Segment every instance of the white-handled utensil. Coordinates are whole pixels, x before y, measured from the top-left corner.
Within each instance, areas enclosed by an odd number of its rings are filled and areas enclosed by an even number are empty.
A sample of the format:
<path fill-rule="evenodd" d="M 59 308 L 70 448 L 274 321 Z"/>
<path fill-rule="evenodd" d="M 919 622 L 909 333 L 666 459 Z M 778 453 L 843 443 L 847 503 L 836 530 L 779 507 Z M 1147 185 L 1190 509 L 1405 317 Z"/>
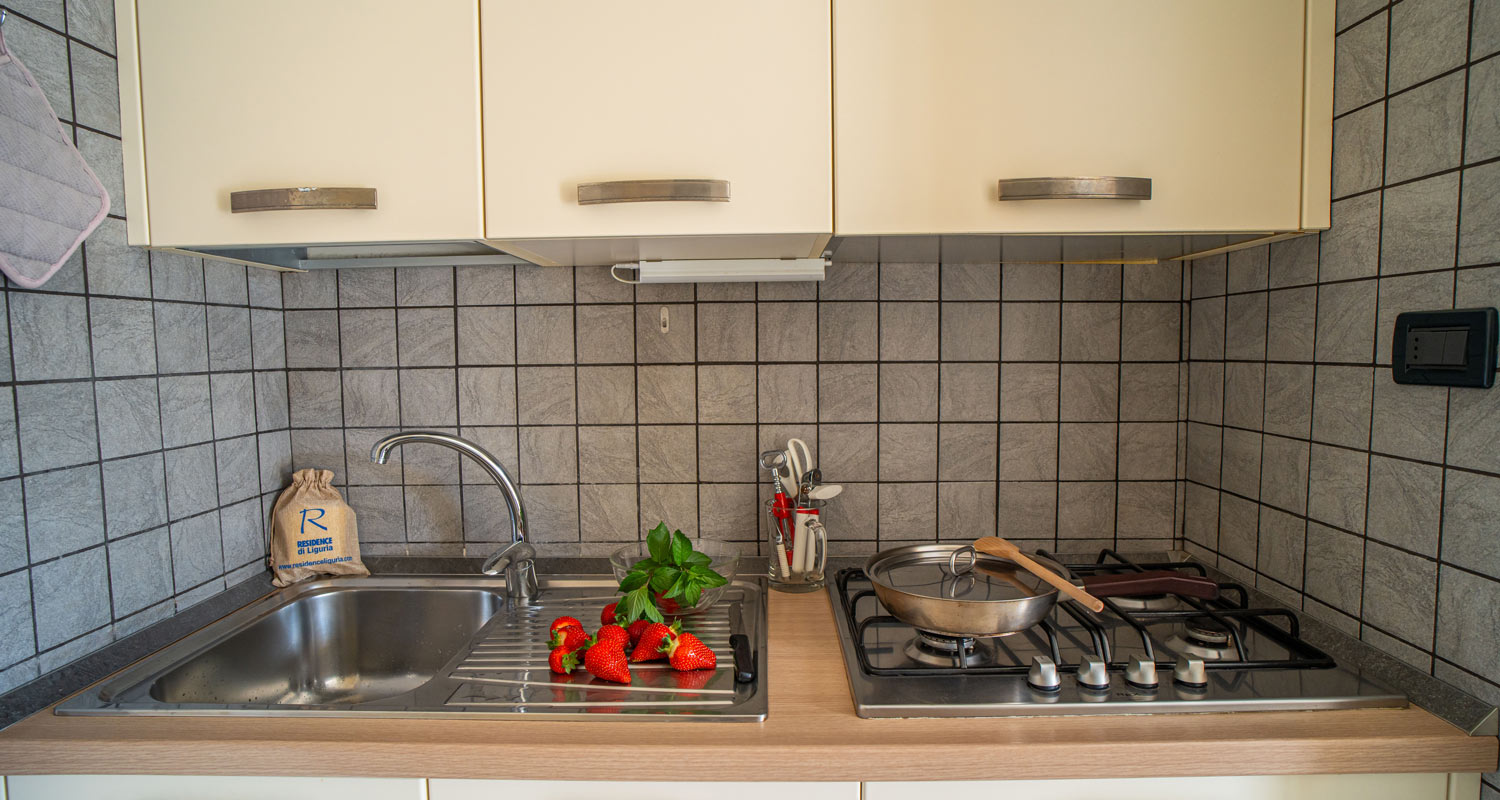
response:
<path fill-rule="evenodd" d="M 831 500 L 841 494 L 844 488 L 842 485 L 832 484 L 819 484 L 812 489 L 807 495 L 806 499 L 812 500 L 823 501 Z"/>
<path fill-rule="evenodd" d="M 811 470 L 814 466 L 811 458 L 810 451 L 804 441 L 798 438 L 792 438 L 788 440 L 786 451 L 787 457 L 787 465 L 790 471 L 790 476 L 787 482 L 789 496 L 795 497 L 800 489 L 800 484 L 805 473 L 804 470 Z"/>

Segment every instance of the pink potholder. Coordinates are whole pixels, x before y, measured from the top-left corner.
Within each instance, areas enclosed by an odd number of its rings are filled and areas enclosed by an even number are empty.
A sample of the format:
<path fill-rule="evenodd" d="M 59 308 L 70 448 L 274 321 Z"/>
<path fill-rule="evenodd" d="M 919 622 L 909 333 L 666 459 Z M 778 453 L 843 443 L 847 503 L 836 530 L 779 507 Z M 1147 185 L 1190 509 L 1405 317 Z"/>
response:
<path fill-rule="evenodd" d="M 0 26 L 0 271 L 22 287 L 37 288 L 48 280 L 103 220 L 109 209 L 109 196 L 68 136 L 33 76 L 7 49 Z"/>

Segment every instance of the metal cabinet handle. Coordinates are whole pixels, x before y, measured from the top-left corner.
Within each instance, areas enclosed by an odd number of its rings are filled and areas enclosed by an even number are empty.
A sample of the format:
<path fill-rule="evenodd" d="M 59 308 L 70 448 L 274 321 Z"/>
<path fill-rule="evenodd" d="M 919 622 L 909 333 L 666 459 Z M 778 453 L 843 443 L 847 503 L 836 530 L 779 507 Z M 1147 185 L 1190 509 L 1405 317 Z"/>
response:
<path fill-rule="evenodd" d="M 998 183 L 998 200 L 1100 199 L 1149 200 L 1152 195 L 1152 182 L 1150 178 L 1107 176 L 1094 177 L 1052 177 L 1001 179 Z"/>
<path fill-rule="evenodd" d="M 728 202 L 730 198 L 729 182 L 724 180 L 698 179 L 658 179 L 654 180 L 633 180 L 587 183 L 579 184 L 577 188 L 577 200 L 580 205 L 667 201 Z"/>
<path fill-rule="evenodd" d="M 377 190 L 373 188 L 294 187 L 230 192 L 231 213 L 286 210 L 341 209 L 372 210 L 377 209 Z"/>

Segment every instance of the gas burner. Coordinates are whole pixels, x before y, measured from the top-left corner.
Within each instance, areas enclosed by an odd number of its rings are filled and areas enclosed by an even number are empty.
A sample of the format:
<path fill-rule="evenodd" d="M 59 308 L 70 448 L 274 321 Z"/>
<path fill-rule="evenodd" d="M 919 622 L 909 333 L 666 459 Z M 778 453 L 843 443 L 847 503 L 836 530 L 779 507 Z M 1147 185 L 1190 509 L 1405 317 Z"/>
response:
<path fill-rule="evenodd" d="M 1173 595 L 1160 594 L 1130 597 L 1113 597 L 1110 601 L 1124 611 L 1155 611 L 1174 610 L 1181 606 L 1181 600 Z"/>
<path fill-rule="evenodd" d="M 1227 631 L 1219 627 L 1213 627 L 1203 622 L 1189 622 L 1184 625 L 1184 633 L 1187 639 L 1197 644 L 1220 649 L 1228 647 L 1231 637 Z"/>
<path fill-rule="evenodd" d="M 1174 633 L 1166 638 L 1164 642 L 1165 646 L 1174 651 L 1184 655 L 1196 657 L 1208 662 L 1214 662 L 1232 658 L 1232 651 L 1224 646 L 1207 645 Z"/>
<path fill-rule="evenodd" d="M 905 654 L 917 663 L 942 667 L 957 667 L 960 653 L 964 667 L 976 666 L 990 660 L 987 650 L 982 641 L 971 638 L 955 637 L 918 630 L 915 637 L 908 642 L 904 650 Z"/>

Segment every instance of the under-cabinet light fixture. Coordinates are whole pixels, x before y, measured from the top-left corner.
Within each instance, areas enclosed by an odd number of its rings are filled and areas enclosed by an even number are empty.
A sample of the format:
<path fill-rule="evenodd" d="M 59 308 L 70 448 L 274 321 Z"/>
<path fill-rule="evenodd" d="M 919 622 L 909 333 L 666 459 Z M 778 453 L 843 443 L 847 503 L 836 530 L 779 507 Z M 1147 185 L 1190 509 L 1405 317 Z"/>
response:
<path fill-rule="evenodd" d="M 822 258 L 803 258 L 799 259 L 738 259 L 647 261 L 614 264 L 611 274 L 620 282 L 645 284 L 658 283 L 822 281 L 829 260 Z M 624 275 L 628 271 L 634 271 L 634 280 Z"/>

